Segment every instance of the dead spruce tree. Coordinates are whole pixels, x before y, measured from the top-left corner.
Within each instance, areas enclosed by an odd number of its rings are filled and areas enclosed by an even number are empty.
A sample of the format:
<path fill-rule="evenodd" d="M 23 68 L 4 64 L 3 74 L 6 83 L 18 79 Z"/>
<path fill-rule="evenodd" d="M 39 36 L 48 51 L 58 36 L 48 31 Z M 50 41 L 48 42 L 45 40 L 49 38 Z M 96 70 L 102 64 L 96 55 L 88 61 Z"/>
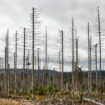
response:
<path fill-rule="evenodd" d="M 92 80 L 91 67 L 91 45 L 92 45 L 90 33 L 90 26 L 88 22 L 88 92 L 91 93 L 92 87 Z"/>
<path fill-rule="evenodd" d="M 75 82 L 74 84 L 75 80 L 74 77 L 75 79 L 74 71 L 74 19 L 72 19 L 72 89 L 74 89 L 75 85 L 74 87 Z"/>
<path fill-rule="evenodd" d="M 99 76 L 99 84 L 100 92 L 101 94 L 101 90 L 102 80 L 101 75 L 102 63 L 102 59 L 101 61 L 102 55 L 101 42 L 101 28 L 100 15 L 99 7 L 97 8 L 97 12 L 98 24 L 98 28 L 99 42 L 99 71 L 100 69 Z"/>

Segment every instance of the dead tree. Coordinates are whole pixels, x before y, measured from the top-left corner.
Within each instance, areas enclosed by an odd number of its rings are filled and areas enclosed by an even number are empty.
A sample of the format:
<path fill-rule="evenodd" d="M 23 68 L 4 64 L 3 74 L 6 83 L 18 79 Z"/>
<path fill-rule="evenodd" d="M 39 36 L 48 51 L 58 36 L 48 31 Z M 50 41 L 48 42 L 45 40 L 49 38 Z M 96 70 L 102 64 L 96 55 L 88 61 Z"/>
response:
<path fill-rule="evenodd" d="M 38 60 L 37 58 L 38 62 L 38 70 L 40 70 L 40 62 L 39 51 L 40 49 L 38 47 L 38 55 L 37 56 Z M 39 77 L 39 74 L 38 75 Z"/>
<path fill-rule="evenodd" d="M 27 68 L 26 76 L 27 74 L 26 82 L 25 82 L 27 86 L 27 90 L 28 89 L 30 85 L 29 86 L 30 82 L 30 78 L 31 80 L 30 76 L 29 72 L 28 74 L 30 64 L 29 57 L 30 57 L 29 54 L 29 48 L 28 50 L 28 54 L 26 58 L 26 70 Z"/>
<path fill-rule="evenodd" d="M 90 59 L 90 53 L 89 55 L 90 51 L 89 48 L 90 50 L 90 31 L 89 22 L 88 25 L 88 92 L 89 90 L 90 85 L 89 87 L 90 82 L 89 84 L 90 80 L 89 76 L 90 78 L 90 61 L 89 63 Z"/>
<path fill-rule="evenodd" d="M 8 97 L 10 94 L 10 64 L 8 64 Z"/>
<path fill-rule="evenodd" d="M 35 15 L 35 8 L 33 8 L 32 11 L 32 95 L 34 95 L 34 91 L 33 93 L 34 89 L 34 69 L 35 59 L 35 55 L 34 57 L 35 53 L 35 48 L 34 50 L 35 42 L 34 44 L 35 36 L 35 19 L 34 21 Z"/>
<path fill-rule="evenodd" d="M 9 91 L 10 93 L 9 87 L 10 89 L 9 84 L 10 82 L 9 77 L 9 31 L 7 31 L 6 40 L 6 64 L 7 76 L 7 92 L 9 97 Z"/>
<path fill-rule="evenodd" d="M 25 80 L 26 76 L 25 78 L 26 75 L 25 70 L 26 58 L 25 60 L 26 54 L 26 50 L 25 52 L 26 46 L 26 28 L 24 28 L 24 32 L 23 43 L 23 67 L 22 80 L 22 89 L 24 92 L 25 86 L 26 78 Z"/>
<path fill-rule="evenodd" d="M 48 82 L 47 78 L 48 80 L 48 71 L 47 73 L 48 67 L 48 48 L 47 35 L 47 28 L 46 28 L 45 41 L 45 76 L 44 76 L 46 88 L 47 88 Z"/>
<path fill-rule="evenodd" d="M 6 54 L 7 56 L 6 52 L 7 50 L 5 46 L 5 94 L 7 91 L 7 67 L 6 66 L 7 62 L 6 64 L 7 60 L 7 58 Z"/>
<path fill-rule="evenodd" d="M 78 89 L 78 77 L 79 79 L 78 74 L 78 39 L 76 37 L 76 89 Z"/>
<path fill-rule="evenodd" d="M 39 75 L 40 71 L 40 63 L 39 59 L 40 61 L 39 54 L 39 48 L 36 50 L 38 50 L 37 53 L 38 53 L 37 57 L 38 63 L 38 73 L 37 77 L 38 81 L 37 79 L 38 85 L 38 87 L 40 83 L 39 79 L 40 81 L 40 73 Z"/>
<path fill-rule="evenodd" d="M 63 75 L 64 71 L 64 33 L 62 29 L 61 34 L 61 45 L 62 49 L 61 47 L 62 54 L 61 58 L 62 56 L 61 60 L 62 58 L 61 63 L 62 74 L 61 81 L 61 87 L 63 92 L 64 88 L 64 73 Z"/>
<path fill-rule="evenodd" d="M 25 53 L 26 43 L 26 28 L 24 28 L 24 36 L 23 43 L 24 41 L 23 48 L 23 79 L 25 79 L 25 60 L 26 62 L 25 58 L 26 52 Z"/>
<path fill-rule="evenodd" d="M 90 30 L 90 26 L 88 22 L 88 91 L 91 92 L 91 84 L 92 86 L 91 81 L 92 83 L 91 76 L 91 41 Z"/>
<path fill-rule="evenodd" d="M 101 87 L 102 83 L 100 82 L 102 82 L 101 75 L 101 70 L 102 68 L 101 69 L 102 65 L 101 61 L 102 63 L 101 57 L 102 53 L 101 55 L 101 28 L 100 15 L 99 6 L 97 9 L 98 21 L 98 29 L 99 41 L 99 70 L 100 68 L 99 77 L 99 81 L 100 91 L 101 93 Z"/>
<path fill-rule="evenodd" d="M 74 20 L 72 18 L 72 85 L 74 88 L 74 74 L 73 76 L 74 72 Z"/>
<path fill-rule="evenodd" d="M 14 60 L 14 82 L 15 82 L 14 86 L 15 90 L 14 90 L 16 95 L 17 91 L 17 32 L 16 30 L 15 39 L 15 47 Z"/>
<path fill-rule="evenodd" d="M 97 43 L 95 46 L 95 61 L 96 73 L 96 94 L 98 91 L 98 77 L 97 64 Z"/>
<path fill-rule="evenodd" d="M 15 61 L 16 57 L 16 53 L 14 53 L 14 92 L 16 95 L 16 86 L 15 81 L 16 83 L 16 77 L 15 79 L 16 75 L 15 76 L 16 72 L 15 69 L 16 71 L 15 67 L 15 63 L 16 59 Z"/>
<path fill-rule="evenodd" d="M 61 54 L 59 50 L 59 74 L 60 72 L 59 77 L 59 89 L 61 86 Z"/>
<path fill-rule="evenodd" d="M 90 74 L 89 78 L 90 82 L 90 94 L 92 91 L 92 37 L 90 35 L 90 47 L 89 51 L 90 57 L 90 71 L 89 76 Z"/>

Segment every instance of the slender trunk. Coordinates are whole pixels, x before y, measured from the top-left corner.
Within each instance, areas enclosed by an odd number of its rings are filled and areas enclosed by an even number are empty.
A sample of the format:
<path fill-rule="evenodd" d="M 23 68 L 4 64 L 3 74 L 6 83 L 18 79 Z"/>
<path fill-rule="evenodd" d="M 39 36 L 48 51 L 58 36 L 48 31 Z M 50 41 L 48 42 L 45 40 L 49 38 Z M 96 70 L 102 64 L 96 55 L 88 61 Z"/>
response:
<path fill-rule="evenodd" d="M 74 88 L 74 20 L 72 18 L 72 88 Z"/>
<path fill-rule="evenodd" d="M 10 94 L 10 64 L 8 64 L 8 97 Z"/>
<path fill-rule="evenodd" d="M 7 52 L 6 46 L 5 49 L 5 94 L 7 91 L 7 66 L 6 68 L 7 61 L 6 50 Z"/>
<path fill-rule="evenodd" d="M 38 57 L 37 61 L 38 59 L 38 76 L 37 74 L 38 78 L 37 77 L 38 81 L 37 80 L 38 83 L 38 87 L 40 84 L 40 73 L 39 75 L 40 71 L 40 67 L 39 60 L 40 60 L 39 55 L 39 47 L 38 50 L 38 54 L 37 59 Z"/>
<path fill-rule="evenodd" d="M 61 88 L 61 76 L 62 78 L 61 71 L 61 54 L 59 50 L 59 88 Z"/>
<path fill-rule="evenodd" d="M 47 41 L 47 27 L 46 29 L 45 42 L 45 82 L 46 88 L 47 90 L 48 82 L 48 71 L 47 73 L 48 67 L 48 51 L 47 53 L 48 49 L 47 46 L 48 48 Z"/>
<path fill-rule="evenodd" d="M 25 49 L 26 45 L 25 47 L 26 41 L 26 28 L 24 28 L 24 32 L 23 45 L 23 76 L 22 89 L 24 92 L 26 85 L 25 87 L 26 82 L 26 78 L 25 67 L 25 60 L 26 62 L 25 56 L 26 54 Z"/>
<path fill-rule="evenodd" d="M 18 89 L 17 84 L 17 32 L 16 30 L 15 39 L 15 47 L 14 60 L 14 65 L 15 77 L 15 85 L 14 83 L 15 87 L 15 95 L 17 92 L 17 87 Z"/>
<path fill-rule="evenodd" d="M 78 89 L 78 39 L 76 39 L 76 89 Z"/>
<path fill-rule="evenodd" d="M 100 68 L 99 77 L 99 81 L 100 91 L 101 93 L 101 84 L 102 86 L 101 81 L 102 83 L 101 78 L 102 80 L 101 75 L 101 65 L 102 67 L 101 61 L 102 63 L 101 58 L 101 30 L 100 17 L 100 12 L 98 7 L 97 11 L 98 17 L 98 28 L 99 40 L 99 70 Z"/>
<path fill-rule="evenodd" d="M 34 66 L 35 60 L 34 62 L 35 57 L 34 54 L 35 56 L 34 52 L 35 54 L 34 48 L 35 44 L 34 46 L 35 33 L 35 28 L 34 30 L 35 26 L 35 19 L 34 21 L 35 16 L 34 15 L 35 9 L 33 7 L 32 20 L 32 95 L 34 95 L 33 90 L 34 92 Z"/>
<path fill-rule="evenodd" d="M 61 67 L 62 71 L 62 77 L 61 79 L 62 83 L 61 81 L 62 85 L 61 88 L 62 86 L 62 92 L 64 89 L 64 73 L 63 75 L 64 69 L 64 38 L 63 29 L 61 32 L 61 39 L 62 37 L 61 41 L 62 39 L 61 45 L 62 43 L 62 63 Z"/>
<path fill-rule="evenodd" d="M 97 43 L 95 46 L 95 60 L 96 72 L 96 94 L 98 91 L 98 77 L 97 64 Z"/>

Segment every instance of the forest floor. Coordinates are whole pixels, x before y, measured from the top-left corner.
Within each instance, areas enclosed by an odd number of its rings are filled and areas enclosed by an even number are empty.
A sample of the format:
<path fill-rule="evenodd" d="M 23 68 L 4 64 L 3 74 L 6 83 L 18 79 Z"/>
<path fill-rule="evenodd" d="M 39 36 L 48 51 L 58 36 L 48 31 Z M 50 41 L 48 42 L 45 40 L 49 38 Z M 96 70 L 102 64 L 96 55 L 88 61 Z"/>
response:
<path fill-rule="evenodd" d="M 66 100 L 66 98 L 64 99 L 55 99 L 57 100 L 53 99 L 49 99 L 47 98 L 43 100 L 39 101 L 28 100 L 22 99 L 21 100 L 9 99 L 0 98 L 0 105 L 89 105 L 87 104 L 79 103 L 75 101 L 71 100 Z"/>
<path fill-rule="evenodd" d="M 0 98 L 0 105 L 96 105 L 89 102 L 87 102 L 82 99 L 82 100 L 79 98 L 70 97 L 73 95 L 67 94 L 63 94 L 59 93 L 57 94 L 53 95 L 49 95 L 37 96 L 39 95 L 35 96 L 35 98 L 34 99 L 30 98 L 26 99 L 28 98 L 17 97 L 19 98 Z M 96 101 L 98 102 L 97 99 Z M 102 105 L 104 105 L 103 103 Z"/>
<path fill-rule="evenodd" d="M 0 105 L 19 105 L 19 102 L 13 99 L 1 98 L 0 99 Z"/>

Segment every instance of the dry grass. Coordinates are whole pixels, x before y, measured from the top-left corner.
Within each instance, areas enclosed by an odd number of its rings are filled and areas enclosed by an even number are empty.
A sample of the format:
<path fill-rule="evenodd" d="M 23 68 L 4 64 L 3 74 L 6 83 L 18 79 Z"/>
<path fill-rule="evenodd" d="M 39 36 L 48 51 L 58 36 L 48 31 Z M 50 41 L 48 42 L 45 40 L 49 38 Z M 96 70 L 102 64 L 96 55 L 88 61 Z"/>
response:
<path fill-rule="evenodd" d="M 35 96 L 35 98 L 38 102 L 39 101 L 43 100 L 47 97 L 43 95 L 44 96 L 40 96 L 39 95 Z"/>
<path fill-rule="evenodd" d="M 0 105 L 18 105 L 20 104 L 16 101 L 12 99 L 0 99 Z"/>

